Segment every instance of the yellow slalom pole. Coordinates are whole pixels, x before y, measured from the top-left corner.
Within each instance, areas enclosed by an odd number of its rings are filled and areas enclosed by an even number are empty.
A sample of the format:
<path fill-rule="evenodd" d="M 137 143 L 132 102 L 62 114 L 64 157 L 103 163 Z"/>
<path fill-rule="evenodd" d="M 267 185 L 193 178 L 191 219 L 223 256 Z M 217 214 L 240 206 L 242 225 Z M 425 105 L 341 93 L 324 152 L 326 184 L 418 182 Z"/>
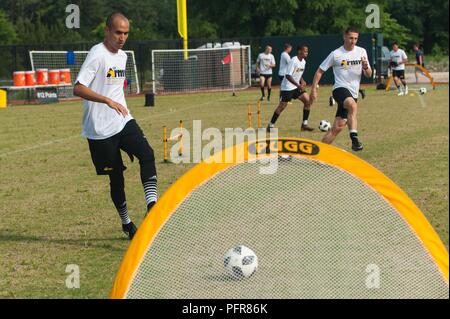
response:
<path fill-rule="evenodd" d="M 393 78 L 394 77 L 390 76 L 387 81 L 385 91 L 389 91 L 390 90 L 390 86 L 393 80 Z"/>
<path fill-rule="evenodd" d="M 181 157 L 183 154 L 183 132 L 182 134 L 183 130 L 183 122 L 184 121 L 180 120 L 180 124 L 179 125 L 180 129 L 179 142 L 180 140 L 179 156 Z"/>
<path fill-rule="evenodd" d="M 251 128 L 252 126 L 252 119 L 251 106 L 252 105 L 248 104 L 248 128 Z"/>
<path fill-rule="evenodd" d="M 166 162 L 167 162 L 167 133 L 166 126 L 163 126 L 163 161 Z"/>
<path fill-rule="evenodd" d="M 259 100 L 257 103 L 257 113 L 258 125 L 258 129 L 261 128 L 261 103 Z"/>

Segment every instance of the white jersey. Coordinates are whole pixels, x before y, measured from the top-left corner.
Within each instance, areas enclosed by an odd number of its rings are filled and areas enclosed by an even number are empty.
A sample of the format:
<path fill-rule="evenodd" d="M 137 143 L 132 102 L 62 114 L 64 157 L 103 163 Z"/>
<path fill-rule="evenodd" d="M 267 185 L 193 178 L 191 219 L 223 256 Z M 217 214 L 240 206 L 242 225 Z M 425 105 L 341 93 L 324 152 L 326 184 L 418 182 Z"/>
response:
<path fill-rule="evenodd" d="M 284 76 L 286 72 L 286 69 L 291 59 L 290 55 L 286 52 L 285 51 L 281 54 L 280 59 L 279 76 Z"/>
<path fill-rule="evenodd" d="M 126 53 L 120 49 L 117 53 L 110 52 L 103 43 L 99 43 L 91 48 L 81 68 L 76 81 L 89 88 L 95 92 L 127 107 L 124 92 L 124 82 L 126 78 L 125 72 L 127 57 Z M 82 135 L 87 138 L 96 140 L 105 139 L 118 133 L 122 130 L 127 122 L 133 118 L 129 113 L 125 117 L 105 104 L 86 100 L 84 100 Z"/>
<path fill-rule="evenodd" d="M 320 66 L 320 70 L 326 71 L 331 67 L 333 67 L 335 82 L 333 86 L 333 90 L 337 88 L 347 88 L 354 98 L 358 98 L 360 83 L 362 72 L 362 63 L 361 58 L 365 57 L 368 62 L 367 53 L 365 49 L 356 45 L 352 51 L 347 51 L 342 45 L 341 47 L 331 52 L 328 57 L 324 60 Z"/>
<path fill-rule="evenodd" d="M 300 61 L 297 56 L 294 56 L 290 61 L 286 69 L 285 77 L 284 78 L 281 84 L 281 91 L 290 91 L 296 89 L 297 87 L 287 79 L 287 75 L 290 75 L 294 79 L 296 83 L 300 83 L 300 79 L 301 79 L 305 69 L 306 64 L 306 60 L 304 59 Z"/>
<path fill-rule="evenodd" d="M 259 54 L 257 60 L 259 64 L 259 66 L 260 74 L 271 75 L 272 73 L 272 68 L 268 65 L 275 65 L 275 59 L 273 55 L 271 53 L 267 54 L 264 53 L 264 52 Z"/>
<path fill-rule="evenodd" d="M 398 51 L 391 50 L 393 51 L 390 51 L 390 57 L 393 62 L 399 63 L 407 59 L 407 56 L 404 50 L 400 49 L 396 50 Z M 392 67 L 392 70 L 405 70 L 405 64 L 399 64 L 398 66 L 394 67 Z"/>

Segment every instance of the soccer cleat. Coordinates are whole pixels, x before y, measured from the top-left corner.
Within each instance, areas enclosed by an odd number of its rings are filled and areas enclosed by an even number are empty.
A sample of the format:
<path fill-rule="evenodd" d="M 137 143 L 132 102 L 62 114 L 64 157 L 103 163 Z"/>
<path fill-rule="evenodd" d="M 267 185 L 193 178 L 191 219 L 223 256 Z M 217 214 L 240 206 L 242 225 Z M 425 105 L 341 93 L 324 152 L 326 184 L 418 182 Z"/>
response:
<path fill-rule="evenodd" d="M 408 95 L 409 90 L 408 92 L 408 86 L 405 86 L 405 93 L 403 94 Z"/>
<path fill-rule="evenodd" d="M 270 132 L 274 127 L 274 124 L 270 123 L 269 123 L 266 129 L 266 131 Z"/>
<path fill-rule="evenodd" d="M 134 236 L 137 231 L 137 227 L 135 226 L 133 222 L 131 222 L 127 224 L 126 225 L 122 224 L 122 229 L 124 233 L 128 235 L 129 240 L 132 240 Z"/>
<path fill-rule="evenodd" d="M 301 131 L 313 131 L 314 129 L 308 126 L 309 125 L 302 124 L 301 127 Z"/>
<path fill-rule="evenodd" d="M 261 96 L 260 101 L 264 101 L 265 97 L 263 96 Z"/>
<path fill-rule="evenodd" d="M 352 150 L 355 151 L 359 151 L 363 150 L 363 146 L 361 142 L 357 141 L 358 142 L 352 142 Z"/>
<path fill-rule="evenodd" d="M 406 94 L 402 91 L 401 90 L 398 94 L 398 96 L 402 96 Z"/>

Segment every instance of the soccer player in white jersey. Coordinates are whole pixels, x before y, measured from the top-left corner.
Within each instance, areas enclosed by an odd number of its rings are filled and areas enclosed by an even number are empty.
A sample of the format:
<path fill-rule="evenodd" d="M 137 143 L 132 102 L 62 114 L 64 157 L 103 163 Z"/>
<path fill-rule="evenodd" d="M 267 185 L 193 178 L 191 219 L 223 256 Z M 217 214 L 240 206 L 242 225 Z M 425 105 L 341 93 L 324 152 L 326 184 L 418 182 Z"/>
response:
<path fill-rule="evenodd" d="M 306 86 L 306 83 L 302 77 L 306 65 L 306 61 L 309 51 L 307 45 L 300 45 L 297 49 L 297 55 L 291 59 L 286 69 L 285 75 L 281 85 L 280 103 L 273 114 L 272 118 L 267 128 L 268 132 L 272 129 L 278 118 L 281 113 L 292 99 L 298 99 L 303 102 L 304 107 L 303 110 L 303 119 L 301 127 L 301 131 L 312 131 L 313 129 L 308 126 L 308 120 L 310 112 L 310 105 L 311 107 L 309 96 L 305 90 Z"/>
<path fill-rule="evenodd" d="M 285 75 L 287 66 L 289 63 L 291 59 L 290 54 L 292 50 L 292 45 L 288 43 L 287 42 L 284 46 L 284 49 L 280 56 L 280 63 L 278 75 L 279 75 L 280 85 Z"/>
<path fill-rule="evenodd" d="M 120 150 L 126 151 L 132 162 L 135 155 L 139 160 L 141 180 L 143 185 L 148 212 L 157 200 L 156 190 L 157 186 L 156 171 L 154 154 L 143 132 L 128 110 L 124 94 L 124 82 L 127 76 L 125 71 L 127 58 L 126 53 L 121 50 L 127 39 L 129 32 L 129 21 L 125 16 L 119 13 L 115 13 L 107 17 L 104 41 L 92 47 L 84 62 L 78 75 L 74 89 L 74 95 L 84 98 L 83 122 L 82 135 L 87 138 L 92 160 L 98 175 L 108 175 L 110 182 L 110 195 L 122 221 L 122 230 L 132 239 L 137 230 L 136 226 L 129 218 L 124 188 L 124 179 L 123 172 L 126 168 L 123 163 Z"/>
<path fill-rule="evenodd" d="M 400 49 L 398 43 L 394 42 L 392 46 L 392 50 L 390 52 L 390 63 L 392 70 L 394 82 L 399 92 L 398 95 L 400 96 L 408 94 L 408 87 L 405 78 L 405 65 L 408 61 L 407 56 L 404 50 Z M 402 89 L 400 85 L 400 81 L 404 85 Z"/>
<path fill-rule="evenodd" d="M 311 99 L 313 103 L 317 98 L 317 86 L 323 74 L 332 66 L 335 82 L 333 88 L 333 98 L 337 102 L 338 106 L 334 122 L 331 128 L 322 139 L 323 143 L 331 144 L 346 125 L 348 126 L 352 143 L 352 150 L 359 151 L 363 149 L 363 144 L 358 140 L 357 121 L 357 101 L 362 73 L 367 77 L 372 77 L 372 70 L 369 64 L 366 49 L 356 46 L 358 40 L 359 32 L 354 28 L 346 28 L 344 35 L 344 45 L 331 52 L 319 67 L 315 74 L 312 85 L 311 94 Z"/>
<path fill-rule="evenodd" d="M 270 101 L 271 90 L 272 74 L 272 70 L 276 65 L 274 56 L 271 54 L 272 50 L 272 46 L 266 46 L 265 51 L 259 54 L 256 63 L 256 71 L 259 75 L 260 79 L 261 97 L 260 99 L 261 101 L 265 99 L 265 95 L 264 90 L 265 84 L 267 81 L 268 93 L 267 100 Z"/>

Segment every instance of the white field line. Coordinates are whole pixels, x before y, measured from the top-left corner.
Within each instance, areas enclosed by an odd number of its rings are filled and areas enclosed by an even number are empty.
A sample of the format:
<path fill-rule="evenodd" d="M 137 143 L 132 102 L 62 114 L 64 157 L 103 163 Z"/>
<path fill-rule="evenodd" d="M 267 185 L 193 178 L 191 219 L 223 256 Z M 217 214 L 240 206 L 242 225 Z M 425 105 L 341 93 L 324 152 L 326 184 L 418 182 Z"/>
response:
<path fill-rule="evenodd" d="M 426 102 L 425 102 L 423 97 L 419 92 L 418 96 L 422 107 L 425 108 L 426 106 Z"/>
<path fill-rule="evenodd" d="M 81 134 L 75 135 L 42 143 L 31 146 L 16 150 L 2 153 L 0 153 L 0 158 L 16 154 L 30 151 L 50 146 L 76 138 L 81 137 Z M 203 106 L 211 103 L 211 101 L 198 104 L 191 107 L 181 109 L 160 114 L 149 116 L 139 120 L 139 122 L 143 122 L 147 120 L 165 116 L 171 114 L 177 113 Z M 219 99 L 218 102 L 224 101 L 228 99 Z"/>
<path fill-rule="evenodd" d="M 26 152 L 48 146 L 66 141 L 72 139 L 79 137 L 78 133 L 77 135 L 75 135 L 64 138 L 51 141 L 45 143 L 37 144 L 36 145 L 17 150 L 13 151 L 6 152 L 4 153 L 0 153 L 0 158 L 2 157 L 6 157 L 6 156 L 24 152 Z"/>

